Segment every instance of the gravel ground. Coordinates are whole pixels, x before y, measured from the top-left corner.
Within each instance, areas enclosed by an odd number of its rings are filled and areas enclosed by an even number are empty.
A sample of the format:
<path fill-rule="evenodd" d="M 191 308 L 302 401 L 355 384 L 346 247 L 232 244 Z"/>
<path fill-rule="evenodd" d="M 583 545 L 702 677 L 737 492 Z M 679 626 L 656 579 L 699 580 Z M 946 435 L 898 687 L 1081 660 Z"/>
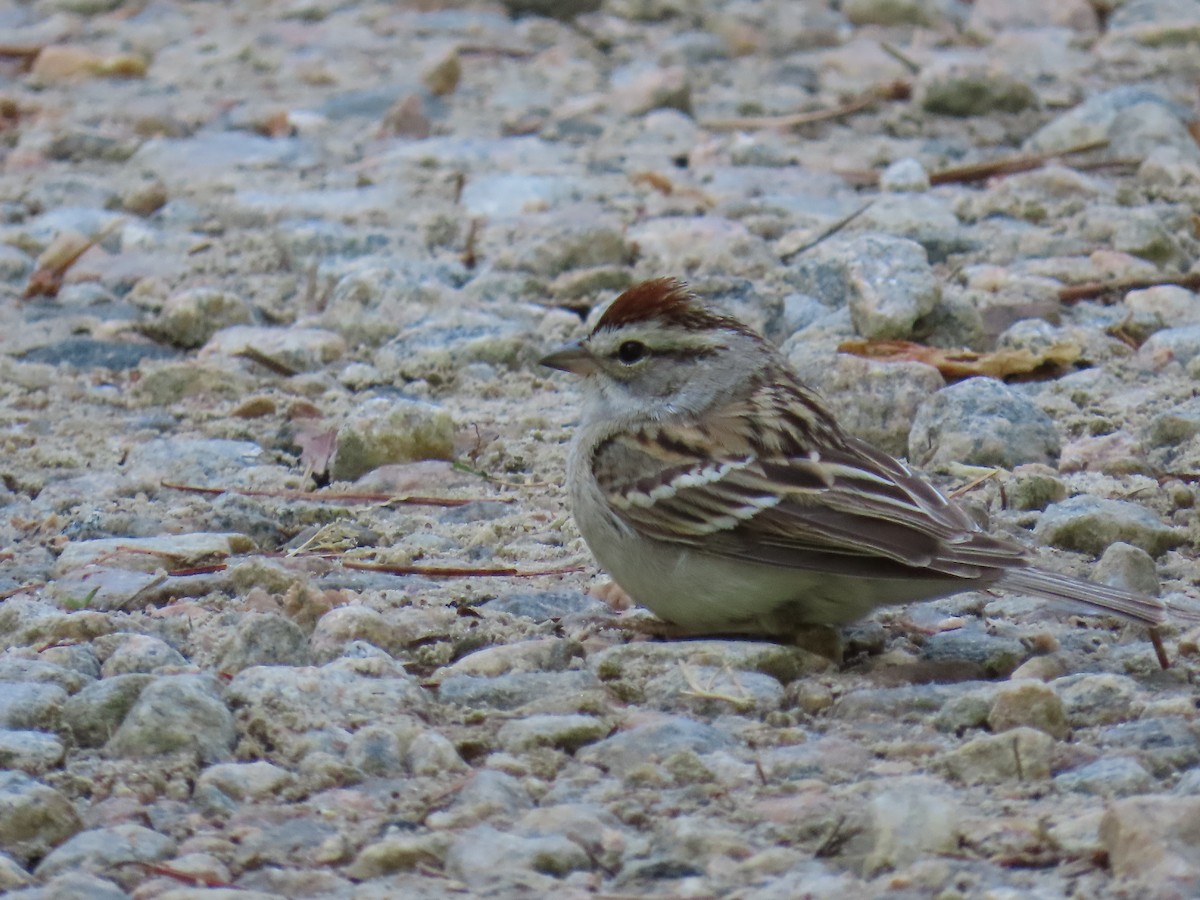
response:
<path fill-rule="evenodd" d="M 0 891 L 20 898 L 418 897 L 1056 898 L 1200 896 L 1200 628 L 1171 624 L 1162 631 L 1174 667 L 1161 671 L 1144 632 L 1115 621 L 1069 616 L 1022 596 L 974 593 L 882 613 L 847 631 L 840 665 L 812 649 L 748 641 L 655 642 L 592 593 L 605 584 L 571 523 L 560 482 L 577 399 L 571 383 L 533 363 L 635 280 L 669 273 L 763 330 L 859 434 L 920 466 L 949 490 L 979 481 L 963 498 L 998 530 L 1040 547 L 1045 565 L 1167 596 L 1195 595 L 1200 417 L 1200 217 L 1199 0 L 840 0 L 568 0 L 214 3 L 36 0 L 0 7 L 0 871 Z M 918 361 L 888 363 L 837 352 L 852 339 L 899 339 L 1032 361 L 1032 376 L 961 379 Z M 1010 173 L 964 167 L 1024 155 Z"/>

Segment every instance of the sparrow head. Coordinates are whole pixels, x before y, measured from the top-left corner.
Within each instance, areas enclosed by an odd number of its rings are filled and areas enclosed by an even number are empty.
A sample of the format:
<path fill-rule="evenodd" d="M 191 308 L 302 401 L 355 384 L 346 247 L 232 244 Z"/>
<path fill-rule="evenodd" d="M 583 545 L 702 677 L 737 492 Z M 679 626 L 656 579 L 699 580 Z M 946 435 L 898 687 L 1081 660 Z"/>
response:
<path fill-rule="evenodd" d="M 621 294 L 604 312 L 589 335 L 580 341 L 561 347 L 541 360 L 541 364 L 583 377 L 585 389 L 597 413 L 627 419 L 645 418 L 660 419 L 679 413 L 695 413 L 746 390 L 753 374 L 769 362 L 773 353 L 764 340 L 740 321 L 708 310 L 682 282 L 670 277 L 640 283 Z"/>

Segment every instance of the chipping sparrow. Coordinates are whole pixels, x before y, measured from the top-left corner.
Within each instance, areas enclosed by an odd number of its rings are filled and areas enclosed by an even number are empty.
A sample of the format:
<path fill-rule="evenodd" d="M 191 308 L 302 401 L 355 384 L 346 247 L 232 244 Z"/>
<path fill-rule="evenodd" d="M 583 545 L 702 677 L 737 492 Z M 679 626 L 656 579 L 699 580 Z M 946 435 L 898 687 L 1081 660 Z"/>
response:
<path fill-rule="evenodd" d="M 805 626 L 845 624 L 860 619 L 881 606 L 935 598 L 966 590 L 997 587 L 1047 598 L 1092 613 L 1111 613 L 1152 626 L 1166 621 L 1166 607 L 1158 600 L 1034 567 L 1021 545 L 985 533 L 959 508 L 902 463 L 843 431 L 822 401 L 797 378 L 768 342 L 739 322 L 706 310 L 681 282 L 666 277 L 633 286 L 612 303 L 587 338 L 546 355 L 541 364 L 582 376 L 586 406 L 569 454 L 568 483 L 577 526 L 598 561 L 633 600 L 687 632 L 789 636 Z"/>

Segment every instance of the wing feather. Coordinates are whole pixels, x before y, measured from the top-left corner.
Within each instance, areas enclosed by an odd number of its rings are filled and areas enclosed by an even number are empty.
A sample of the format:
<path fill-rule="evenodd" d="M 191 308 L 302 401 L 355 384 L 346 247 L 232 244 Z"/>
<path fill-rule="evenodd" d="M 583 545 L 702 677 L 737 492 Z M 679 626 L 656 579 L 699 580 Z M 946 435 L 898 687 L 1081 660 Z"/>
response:
<path fill-rule="evenodd" d="M 993 580 L 1005 570 L 1026 565 L 1023 548 L 983 533 L 963 511 L 897 460 L 840 431 L 824 408 L 801 387 L 776 379 L 780 392 L 729 403 L 703 426 L 663 423 L 612 437 L 597 449 L 593 468 L 616 514 L 638 533 L 657 540 L 703 548 L 707 553 L 798 569 L 903 576 L 923 569 L 925 576 Z M 714 461 L 711 447 L 722 446 L 727 452 Z M 639 473 L 633 482 L 625 473 Z"/>

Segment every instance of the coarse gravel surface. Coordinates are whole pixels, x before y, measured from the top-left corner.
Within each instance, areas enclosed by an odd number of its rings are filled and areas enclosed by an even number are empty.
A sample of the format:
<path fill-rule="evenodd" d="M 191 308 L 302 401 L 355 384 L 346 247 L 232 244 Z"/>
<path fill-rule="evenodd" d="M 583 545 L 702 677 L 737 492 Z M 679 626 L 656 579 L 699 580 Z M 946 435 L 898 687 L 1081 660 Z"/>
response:
<path fill-rule="evenodd" d="M 1200 0 L 507 0 L 500 2 L 37 0 L 0 5 L 0 894 L 32 898 L 732 897 L 740 898 L 1200 897 L 1200 626 L 1179 620 L 1161 629 L 1172 667 L 1162 671 L 1144 630 L 982 591 L 882 612 L 843 633 L 844 659 L 761 641 L 652 639 L 645 612 L 614 610 L 565 504 L 563 468 L 579 398 L 570 379 L 535 366 L 550 346 L 579 335 L 611 298 L 640 279 L 671 274 L 764 332 L 855 432 L 915 464 L 1050 567 L 1196 605 L 1200 453 Z M 838 352 L 855 339 L 980 352 L 1003 380 Z"/>

